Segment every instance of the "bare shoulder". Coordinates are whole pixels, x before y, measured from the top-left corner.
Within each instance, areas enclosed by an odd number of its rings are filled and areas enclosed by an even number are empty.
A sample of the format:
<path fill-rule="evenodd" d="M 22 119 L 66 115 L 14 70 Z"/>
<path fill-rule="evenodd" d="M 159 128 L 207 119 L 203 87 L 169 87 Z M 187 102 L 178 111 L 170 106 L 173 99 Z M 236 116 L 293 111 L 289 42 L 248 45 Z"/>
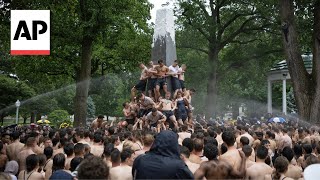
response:
<path fill-rule="evenodd" d="M 33 177 L 29 179 L 33 179 L 44 180 L 44 178 L 42 174 L 37 172 L 36 172 L 31 176 Z"/>

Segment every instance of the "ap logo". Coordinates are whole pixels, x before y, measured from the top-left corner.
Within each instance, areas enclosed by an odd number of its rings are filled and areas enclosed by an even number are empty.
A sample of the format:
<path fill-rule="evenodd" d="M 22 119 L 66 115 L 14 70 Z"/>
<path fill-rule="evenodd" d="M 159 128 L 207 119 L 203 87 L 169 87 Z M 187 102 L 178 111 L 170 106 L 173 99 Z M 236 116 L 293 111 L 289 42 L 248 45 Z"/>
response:
<path fill-rule="evenodd" d="M 50 55 L 50 10 L 11 10 L 11 55 Z"/>

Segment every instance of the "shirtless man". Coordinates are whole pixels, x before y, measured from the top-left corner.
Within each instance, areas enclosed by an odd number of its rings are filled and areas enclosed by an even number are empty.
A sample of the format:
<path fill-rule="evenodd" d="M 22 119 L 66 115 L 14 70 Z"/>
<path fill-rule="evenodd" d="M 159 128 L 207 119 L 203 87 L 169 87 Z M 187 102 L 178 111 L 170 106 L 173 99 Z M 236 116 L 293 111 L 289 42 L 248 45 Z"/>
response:
<path fill-rule="evenodd" d="M 196 170 L 200 167 L 200 164 L 194 163 L 193 163 L 189 160 L 190 154 L 190 152 L 188 148 L 184 146 L 180 146 L 180 157 L 186 164 L 191 172 L 194 174 Z"/>
<path fill-rule="evenodd" d="M 195 89 L 189 89 L 191 90 L 187 90 L 183 91 L 183 97 L 187 99 L 189 106 L 188 110 L 187 108 L 188 114 L 189 125 L 190 124 L 192 124 L 192 121 L 193 117 L 192 119 L 193 113 L 192 113 L 194 109 L 194 108 L 191 103 L 192 97 L 194 95 L 195 91 Z"/>
<path fill-rule="evenodd" d="M 171 123 L 168 121 L 170 120 L 172 122 L 176 129 L 178 129 L 178 124 L 176 120 L 176 118 L 173 112 L 175 109 L 176 108 L 175 103 L 174 103 L 170 100 L 170 96 L 171 96 L 169 92 L 166 95 L 166 99 L 161 99 L 159 105 L 158 104 L 158 109 L 166 116 L 167 122 Z"/>
<path fill-rule="evenodd" d="M 96 118 L 98 119 L 96 119 L 92 122 L 91 127 L 92 128 L 95 130 L 103 127 L 103 122 L 104 116 L 102 115 L 100 115 Z"/>
<path fill-rule="evenodd" d="M 233 131 L 226 131 L 222 133 L 222 137 L 223 141 L 227 146 L 228 149 L 227 152 L 220 156 L 219 160 L 223 160 L 227 162 L 236 170 L 240 168 L 241 164 L 241 157 L 239 153 L 239 150 L 237 150 L 234 144 L 235 144 L 236 138 L 235 140 L 235 135 Z"/>
<path fill-rule="evenodd" d="M 84 138 L 84 132 L 85 134 L 84 129 L 78 128 L 80 129 L 77 129 L 75 134 L 75 138 L 77 141 L 77 143 L 87 144 L 90 145 Z"/>
<path fill-rule="evenodd" d="M 137 91 L 145 92 L 143 91 L 145 91 L 148 77 L 148 70 L 146 66 L 142 63 L 140 63 L 139 66 L 141 70 L 141 73 L 140 78 L 138 84 L 135 85 L 131 90 L 131 98 L 132 102 L 135 96 Z"/>
<path fill-rule="evenodd" d="M 183 131 L 178 133 L 179 139 L 178 140 L 179 144 L 182 144 L 182 141 L 186 138 L 190 138 L 191 137 L 191 133 L 187 132 L 188 128 L 188 126 L 187 125 L 183 125 L 182 124 L 181 129 Z"/>
<path fill-rule="evenodd" d="M 67 143 L 64 147 L 64 153 L 65 153 L 67 157 L 66 158 L 65 165 L 66 163 L 65 168 L 66 169 L 70 169 L 70 165 L 71 161 L 74 157 L 74 144 L 72 143 Z"/>
<path fill-rule="evenodd" d="M 254 139 L 248 132 L 249 128 L 246 126 L 240 126 L 241 134 L 241 135 L 236 138 L 236 140 L 238 148 L 242 148 L 240 146 L 240 138 L 243 137 L 243 136 L 248 138 L 249 140 L 249 145 L 252 146 Z"/>
<path fill-rule="evenodd" d="M 117 166 L 110 169 L 110 171 L 109 178 L 113 180 L 131 180 L 133 179 L 132 174 L 132 167 L 134 159 L 134 152 L 130 149 L 125 149 L 121 152 L 120 156 L 121 158 L 121 162 L 120 166 Z"/>
<path fill-rule="evenodd" d="M 253 151 L 251 147 L 252 146 L 246 145 L 245 144 L 242 148 L 242 150 L 244 153 L 246 157 L 246 169 L 250 167 L 254 164 L 256 163 L 250 159 L 250 157 Z"/>
<path fill-rule="evenodd" d="M 181 67 L 180 66 L 178 73 L 179 71 L 179 78 L 180 86 L 183 92 L 186 91 L 185 82 L 185 78 L 184 74 L 186 70 L 186 65 L 184 64 L 182 64 Z"/>
<path fill-rule="evenodd" d="M 154 141 L 154 136 L 150 134 L 146 134 L 143 139 L 143 148 L 141 150 L 137 151 L 135 151 L 135 157 L 137 157 L 142 154 L 144 154 L 149 151 L 150 151 L 152 145 Z"/>
<path fill-rule="evenodd" d="M 240 161 L 239 162 L 239 168 L 235 168 L 230 165 L 229 161 L 222 160 L 216 161 L 210 161 L 201 163 L 200 167 L 194 174 L 195 179 L 198 180 L 202 180 L 204 176 L 207 179 L 230 179 L 243 178 L 245 175 L 245 156 L 243 152 L 241 151 L 236 150 L 238 154 L 237 155 L 241 157 Z"/>
<path fill-rule="evenodd" d="M 289 163 L 287 173 L 286 171 L 285 176 L 295 179 L 298 179 L 302 177 L 302 168 L 300 166 L 291 164 L 292 163 Z M 289 147 L 285 147 L 282 151 L 282 153 L 281 151 L 282 156 L 286 157 L 289 162 L 291 162 L 294 156 L 294 154 L 293 150 Z"/>
<path fill-rule="evenodd" d="M 157 66 L 153 64 L 153 61 L 150 61 L 149 64 L 148 74 L 147 74 L 149 78 L 148 79 L 148 93 L 149 97 L 154 97 L 153 94 L 154 92 L 155 94 L 155 89 L 157 78 L 156 74 L 157 74 L 156 66 L 157 68 Z"/>
<path fill-rule="evenodd" d="M 104 146 L 102 144 L 103 137 L 101 133 L 97 132 L 95 133 L 94 134 L 94 141 L 92 146 L 91 144 L 91 153 L 96 156 L 98 157 L 102 157 L 100 156 L 102 155 L 104 150 Z"/>
<path fill-rule="evenodd" d="M 17 131 L 16 131 L 11 134 L 11 139 L 12 137 L 13 142 L 6 147 L 6 152 L 8 153 L 6 153 L 9 159 L 9 160 L 13 160 L 17 161 L 17 156 L 19 152 L 23 149 L 24 145 L 24 144 L 20 142 L 20 133 Z"/>
<path fill-rule="evenodd" d="M 275 153 L 275 149 L 277 149 L 276 143 L 274 139 L 275 135 L 270 131 L 267 131 L 265 134 L 265 139 L 269 141 L 270 143 L 270 148 L 273 152 L 274 153 Z"/>
<path fill-rule="evenodd" d="M 17 161 L 19 165 L 19 171 L 26 170 L 26 159 L 29 155 L 34 154 L 36 153 L 33 150 L 36 145 L 36 139 L 34 137 L 30 137 L 27 139 L 26 146 L 22 151 L 18 153 L 17 158 L 18 161 Z"/>
<path fill-rule="evenodd" d="M 281 150 L 285 147 L 288 146 L 291 148 L 292 148 L 292 141 L 290 137 L 288 136 L 287 131 L 289 131 L 285 128 L 282 129 L 283 136 L 280 137 L 279 142 L 278 149 Z"/>
<path fill-rule="evenodd" d="M 146 96 L 142 93 L 141 93 L 137 95 L 138 102 L 140 106 L 140 108 L 138 114 L 138 118 L 140 118 L 144 120 L 146 115 L 150 112 L 151 112 L 152 108 L 156 107 L 155 106 L 155 103 L 151 98 Z"/>
<path fill-rule="evenodd" d="M 146 124 L 151 126 L 149 127 L 152 128 L 152 127 L 157 129 L 157 132 L 160 132 L 161 125 L 166 121 L 166 116 L 162 115 L 164 114 L 162 113 L 155 108 L 153 108 L 152 111 L 147 114 L 146 119 Z"/>
<path fill-rule="evenodd" d="M 200 164 L 202 162 L 201 157 L 203 154 L 204 143 L 202 139 L 200 139 L 197 138 L 193 140 L 193 144 L 194 144 L 193 150 L 190 155 L 189 160 L 194 163 Z"/>
<path fill-rule="evenodd" d="M 129 104 L 130 103 L 126 102 L 123 105 L 123 113 L 125 117 L 125 121 L 126 121 L 128 125 L 130 124 L 134 125 L 135 119 L 135 115 L 136 113 Z"/>
<path fill-rule="evenodd" d="M 268 149 L 264 146 L 259 146 L 257 147 L 256 158 L 256 163 L 251 166 L 252 167 L 247 168 L 246 179 L 257 179 L 257 180 L 261 179 L 263 180 L 265 177 L 265 175 L 271 175 L 273 171 L 273 170 L 270 166 L 265 163 L 265 159 L 267 158 L 268 154 Z"/>
<path fill-rule="evenodd" d="M 179 72 L 178 60 L 175 60 L 173 64 L 169 66 L 169 70 L 167 74 L 171 76 L 171 81 L 173 93 L 174 92 L 178 90 L 181 90 L 181 87 L 180 82 L 178 78 Z"/>
<path fill-rule="evenodd" d="M 304 138 L 302 142 L 302 144 L 311 144 L 311 138 L 309 129 L 305 129 L 304 132 L 305 137 Z"/>
<path fill-rule="evenodd" d="M 156 68 L 157 72 L 156 76 L 157 75 L 156 89 L 155 93 L 155 97 L 156 101 L 161 95 L 160 92 L 160 88 L 164 88 L 163 89 L 166 95 L 168 93 L 167 88 L 167 86 L 166 77 L 169 70 L 167 66 L 164 65 L 163 60 L 159 60 L 158 62 L 158 66 Z"/>

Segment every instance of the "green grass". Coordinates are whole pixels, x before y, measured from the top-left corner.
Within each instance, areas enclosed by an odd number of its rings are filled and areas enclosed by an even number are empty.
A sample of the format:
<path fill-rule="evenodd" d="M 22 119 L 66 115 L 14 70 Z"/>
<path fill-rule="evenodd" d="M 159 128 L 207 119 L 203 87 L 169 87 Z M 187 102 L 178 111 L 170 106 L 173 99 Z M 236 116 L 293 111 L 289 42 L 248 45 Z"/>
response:
<path fill-rule="evenodd" d="M 14 118 L 4 118 L 3 122 L 4 123 L 0 125 L 5 126 L 11 125 L 16 123 L 16 119 Z M 19 118 L 19 120 L 18 124 L 23 124 L 23 119 L 21 118 Z M 30 119 L 27 119 L 26 124 L 30 124 Z"/>

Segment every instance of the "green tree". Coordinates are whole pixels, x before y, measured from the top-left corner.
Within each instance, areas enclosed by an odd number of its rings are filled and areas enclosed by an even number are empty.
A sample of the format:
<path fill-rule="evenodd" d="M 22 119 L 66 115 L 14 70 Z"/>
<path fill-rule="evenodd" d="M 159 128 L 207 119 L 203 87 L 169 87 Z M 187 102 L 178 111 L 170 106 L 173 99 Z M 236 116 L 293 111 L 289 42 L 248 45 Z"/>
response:
<path fill-rule="evenodd" d="M 221 64 L 221 53 L 223 49 L 235 43 L 244 44 L 259 40 L 259 33 L 264 33 L 270 31 L 274 21 L 273 17 L 275 5 L 271 3 L 262 3 L 258 1 L 236 1 L 212 0 L 208 1 L 194 0 L 178 0 L 177 11 L 178 21 L 181 25 L 181 28 L 190 29 L 190 37 L 184 40 L 186 42 L 180 45 L 181 48 L 191 48 L 203 53 L 207 54 L 208 61 L 207 64 L 209 69 L 208 73 L 206 104 L 206 113 L 211 116 L 216 113 L 218 97 L 218 83 L 217 79 L 224 70 L 220 68 Z M 203 39 L 205 43 L 200 43 L 191 44 L 193 38 Z M 255 34 L 256 37 L 249 36 L 245 36 L 249 34 Z M 263 54 L 274 52 L 269 50 L 268 52 L 264 52 Z"/>
<path fill-rule="evenodd" d="M 292 81 L 295 99 L 299 115 L 300 115 L 303 120 L 314 122 L 319 122 L 320 114 L 319 107 L 320 109 L 320 34 L 319 36 L 320 29 L 320 0 L 312 1 L 302 1 L 284 0 L 280 0 L 280 11 L 282 34 L 282 40 L 286 56 L 289 71 Z M 301 54 L 301 36 L 305 38 L 307 42 L 310 42 L 309 47 L 312 47 L 313 59 L 312 61 L 313 65 L 311 74 L 308 73 L 305 67 Z M 309 21 L 310 25 L 308 26 L 303 26 L 299 23 L 302 19 L 305 21 Z M 307 29 L 307 36 L 299 29 Z M 311 29 L 314 32 L 310 32 Z"/>
<path fill-rule="evenodd" d="M 48 119 L 51 123 L 57 127 L 59 127 L 61 123 L 67 122 L 68 123 L 70 122 L 70 118 L 68 112 L 64 110 L 55 110 L 48 115 Z"/>
<path fill-rule="evenodd" d="M 4 35 L 10 31 L 10 9 L 50 9 L 51 13 L 51 55 L 44 57 L 13 57 L 12 59 L 15 63 L 15 70 L 19 77 L 29 80 L 31 84 L 35 85 L 38 93 L 42 93 L 66 86 L 72 82 L 76 82 L 76 91 L 74 100 L 75 126 L 85 125 L 87 110 L 87 100 L 91 75 L 95 76 L 116 71 L 128 71 L 133 70 L 133 64 L 149 55 L 150 50 L 151 38 L 150 30 L 146 22 L 149 17 L 149 13 L 150 5 L 147 0 L 143 0 L 131 1 L 132 0 L 118 1 L 113 0 L 107 2 L 102 0 L 94 1 L 77 0 L 57 1 L 23 0 L 4 2 L 0 7 L 1 25 L 0 33 Z M 9 36 L 5 36 L 4 45 L 0 45 L 0 51 L 5 52 L 9 52 Z"/>
<path fill-rule="evenodd" d="M 16 109 L 15 104 L 15 103 L 18 99 L 22 102 L 21 106 L 25 105 L 23 101 L 31 97 L 35 94 L 34 90 L 25 83 L 14 78 L 11 78 L 5 75 L 0 75 L 0 118 L 1 122 L 3 122 L 3 118 Z"/>

